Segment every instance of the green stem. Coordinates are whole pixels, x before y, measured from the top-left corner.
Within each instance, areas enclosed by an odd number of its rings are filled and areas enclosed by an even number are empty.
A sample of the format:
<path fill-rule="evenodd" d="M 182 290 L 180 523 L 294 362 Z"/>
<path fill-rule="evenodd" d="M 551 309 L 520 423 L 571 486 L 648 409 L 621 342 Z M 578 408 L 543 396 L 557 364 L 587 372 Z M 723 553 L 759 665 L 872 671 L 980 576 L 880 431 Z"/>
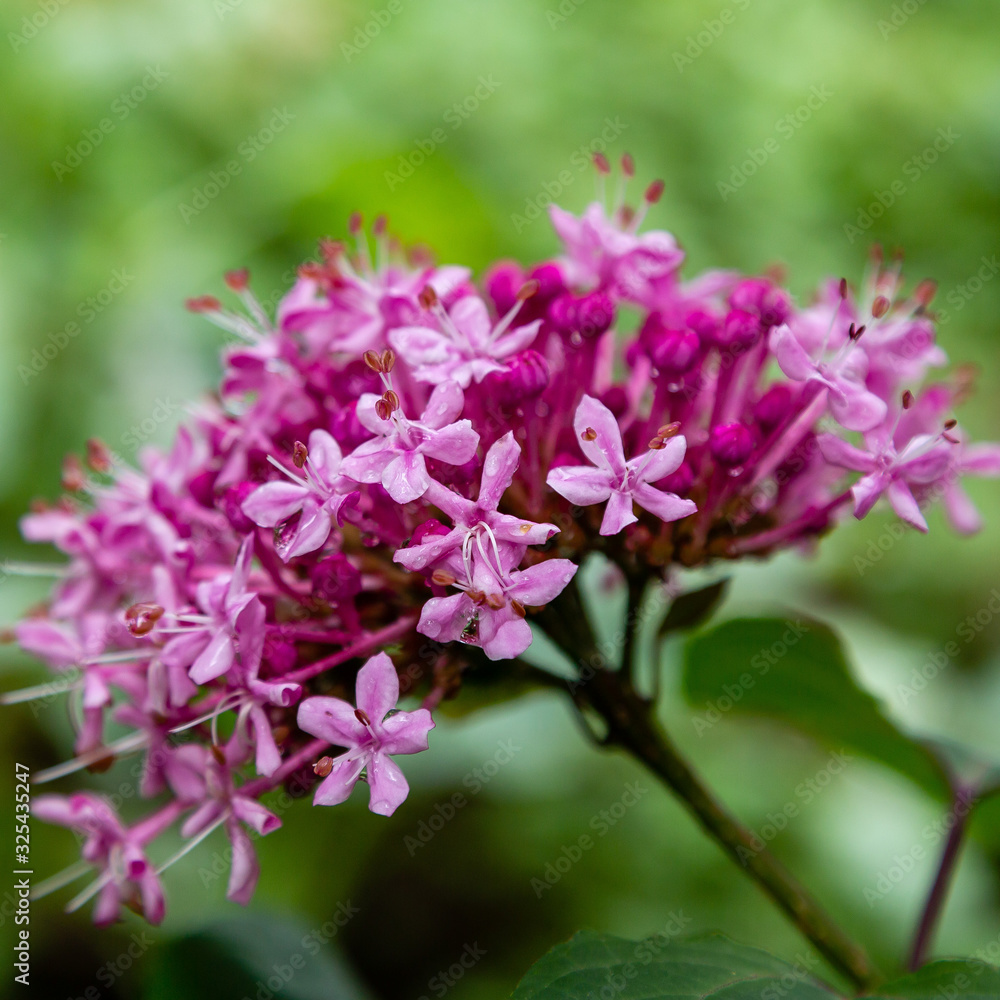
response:
<path fill-rule="evenodd" d="M 580 680 L 569 686 L 576 703 L 588 705 L 602 717 L 607 727 L 606 745 L 622 747 L 640 761 L 679 797 L 701 826 L 765 892 L 824 957 L 859 989 L 871 986 L 880 976 L 862 947 L 847 936 L 807 891 L 746 827 L 729 814 L 679 752 L 657 721 L 653 707 L 634 691 L 628 678 L 598 665 L 603 660 L 594 652 L 596 644 L 576 589 L 572 587 L 538 616 L 543 629 L 581 664 Z"/>

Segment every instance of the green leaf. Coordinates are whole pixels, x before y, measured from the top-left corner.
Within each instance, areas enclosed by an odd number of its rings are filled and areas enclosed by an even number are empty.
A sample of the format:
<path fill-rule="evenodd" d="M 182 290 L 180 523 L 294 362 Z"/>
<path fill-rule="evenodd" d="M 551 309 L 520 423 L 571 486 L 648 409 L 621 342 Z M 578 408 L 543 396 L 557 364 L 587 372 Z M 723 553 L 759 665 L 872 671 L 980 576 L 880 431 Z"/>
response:
<path fill-rule="evenodd" d="M 728 589 L 729 579 L 725 578 L 715 583 L 700 589 L 679 595 L 673 602 L 667 614 L 660 624 L 657 635 L 662 638 L 672 632 L 691 628 L 701 623 L 711 615 L 724 598 Z"/>
<path fill-rule="evenodd" d="M 268 913 L 249 913 L 243 916 L 218 922 L 203 929 L 171 941 L 158 949 L 149 967 L 144 995 L 149 1000 L 172 1000 L 178 996 L 190 1000 L 219 1000 L 223 997 L 255 997 L 270 992 L 287 1000 L 371 1000 L 371 994 L 363 987 L 335 946 L 336 925 L 313 927 Z"/>
<path fill-rule="evenodd" d="M 716 997 L 733 1000 L 830 1000 L 837 995 L 811 978 L 807 969 L 791 966 L 765 953 L 716 934 L 672 941 L 661 935 L 637 942 L 591 932 L 579 932 L 568 942 L 556 946 L 531 968 L 515 989 L 511 1000 L 587 1000 L 605 996 L 620 1000 L 705 1000 Z"/>
<path fill-rule="evenodd" d="M 1000 995 L 1000 970 L 977 959 L 937 961 L 916 972 L 880 987 L 876 993 L 860 1000 L 936 1000 L 996 1000 Z"/>
<path fill-rule="evenodd" d="M 690 704 L 702 711 L 693 721 L 701 733 L 729 711 L 768 716 L 786 722 L 834 750 L 842 749 L 859 753 L 899 771 L 935 796 L 947 799 L 950 794 L 947 774 L 930 746 L 908 734 L 886 717 L 879 702 L 859 686 L 852 674 L 839 639 L 830 628 L 811 619 L 733 619 L 692 638 L 686 646 L 683 679 L 685 695 Z"/>
<path fill-rule="evenodd" d="M 755 948 L 737 943 L 719 934 L 673 939 L 662 934 L 637 942 L 592 932 L 579 932 L 569 941 L 556 946 L 530 969 L 512 994 L 512 1000 L 590 1000 L 605 997 L 615 1000 L 833 1000 L 846 1000 L 845 996 L 814 977 L 805 960 L 792 965 Z M 1000 995 L 1000 970 L 976 960 L 938 962 L 872 992 L 863 1000 L 996 1000 Z M 809 966 L 820 966 L 818 957 Z"/>

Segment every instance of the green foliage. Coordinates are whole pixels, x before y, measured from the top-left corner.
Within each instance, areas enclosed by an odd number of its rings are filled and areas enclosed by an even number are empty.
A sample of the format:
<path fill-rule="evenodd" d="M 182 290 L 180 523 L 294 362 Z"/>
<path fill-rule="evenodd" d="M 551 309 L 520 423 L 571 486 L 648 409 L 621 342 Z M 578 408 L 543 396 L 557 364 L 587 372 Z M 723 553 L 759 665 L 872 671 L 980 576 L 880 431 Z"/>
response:
<path fill-rule="evenodd" d="M 809 619 L 733 619 L 694 637 L 686 647 L 684 666 L 684 693 L 690 704 L 700 708 L 707 702 L 716 713 L 734 712 L 767 716 L 783 721 L 834 750 L 842 748 L 858 752 L 897 770 L 937 797 L 948 797 L 948 777 L 931 749 L 890 720 L 874 697 L 861 688 L 852 674 L 839 640 L 831 628 Z"/>
<path fill-rule="evenodd" d="M 725 1000 L 831 1000 L 845 996 L 812 977 L 819 960 L 803 958 L 793 965 L 719 935 L 670 940 L 660 936 L 637 942 L 591 932 L 580 932 L 568 942 L 556 946 L 533 966 L 512 994 L 512 1000 L 689 1000 L 693 998 Z M 918 998 L 986 1000 L 1000 996 L 1000 970 L 976 960 L 968 962 L 938 962 L 869 993 L 864 1000 L 914 1000 Z"/>

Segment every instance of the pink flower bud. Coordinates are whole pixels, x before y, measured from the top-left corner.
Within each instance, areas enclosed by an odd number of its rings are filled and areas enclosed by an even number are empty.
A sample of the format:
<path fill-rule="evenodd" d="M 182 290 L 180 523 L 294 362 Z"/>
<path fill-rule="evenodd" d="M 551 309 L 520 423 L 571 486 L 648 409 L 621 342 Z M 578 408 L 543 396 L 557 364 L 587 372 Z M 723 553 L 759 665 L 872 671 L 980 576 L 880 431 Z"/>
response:
<path fill-rule="evenodd" d="M 735 422 L 727 424 L 718 425 L 711 430 L 709 445 L 712 454 L 721 464 L 735 467 L 743 464 L 750 456 L 754 447 L 753 435 L 745 425 L 739 422 Z"/>

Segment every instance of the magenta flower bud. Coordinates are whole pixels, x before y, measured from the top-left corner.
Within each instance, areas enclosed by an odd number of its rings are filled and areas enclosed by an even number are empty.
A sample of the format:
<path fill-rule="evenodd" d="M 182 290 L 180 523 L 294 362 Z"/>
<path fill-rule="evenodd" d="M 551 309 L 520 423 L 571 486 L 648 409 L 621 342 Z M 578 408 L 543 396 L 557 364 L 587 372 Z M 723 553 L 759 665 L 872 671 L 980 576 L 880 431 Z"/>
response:
<path fill-rule="evenodd" d="M 258 488 L 260 484 L 253 482 L 241 482 L 229 488 L 222 497 L 222 510 L 235 531 L 242 535 L 250 534 L 256 530 L 256 525 L 246 515 L 242 509 L 242 505 L 246 498 Z"/>
<path fill-rule="evenodd" d="M 699 336 L 692 330 L 677 329 L 665 327 L 658 316 L 652 314 L 644 325 L 640 334 L 640 339 L 654 365 L 662 372 L 673 374 L 682 374 L 690 370 L 695 363 L 700 347 Z"/>
<path fill-rule="evenodd" d="M 695 476 L 690 462 L 684 461 L 674 472 L 657 483 L 657 487 L 668 492 L 681 496 L 686 496 L 694 484 Z"/>
<path fill-rule="evenodd" d="M 518 404 L 541 394 L 549 384 L 550 372 L 548 364 L 544 357 L 535 350 L 529 349 L 511 357 L 507 371 L 492 373 L 484 380 L 484 384 L 500 403 L 509 406 Z"/>
<path fill-rule="evenodd" d="M 743 424 L 739 422 L 733 422 L 728 424 L 718 425 L 712 429 L 709 442 L 710 451 L 717 461 L 724 465 L 731 466 L 739 466 L 747 461 L 754 449 L 754 440 L 751 431 Z"/>
<path fill-rule="evenodd" d="M 712 342 L 716 337 L 719 325 L 719 319 L 703 309 L 696 308 L 689 311 L 685 319 L 684 325 L 695 332 L 703 342 Z"/>
<path fill-rule="evenodd" d="M 733 308 L 758 314 L 761 325 L 766 328 L 786 322 L 790 312 L 790 302 L 786 293 L 775 287 L 767 278 L 749 278 L 738 283 L 729 297 L 729 302 Z"/>
<path fill-rule="evenodd" d="M 218 470 L 206 469 L 194 475 L 188 482 L 188 488 L 192 497 L 200 504 L 205 507 L 211 508 L 215 502 L 215 482 L 218 476 Z"/>
<path fill-rule="evenodd" d="M 616 418 L 623 416 L 628 409 L 629 402 L 625 390 L 620 386 L 615 385 L 609 388 L 601 397 L 601 401 Z"/>
<path fill-rule="evenodd" d="M 791 386 L 785 383 L 777 383 L 767 390 L 756 403 L 753 411 L 754 419 L 764 429 L 769 431 L 778 425 L 787 415 L 792 404 L 793 393 Z"/>
<path fill-rule="evenodd" d="M 528 273 L 528 278 L 538 282 L 538 289 L 533 297 L 536 304 L 547 303 L 566 290 L 565 282 L 560 268 L 555 263 L 545 263 L 535 267 Z"/>
<path fill-rule="evenodd" d="M 727 314 L 723 322 L 722 327 L 717 339 L 722 346 L 739 346 L 745 348 L 752 346 L 759 338 L 761 333 L 760 322 L 758 317 L 749 312 L 739 309 L 731 309 Z"/>
<path fill-rule="evenodd" d="M 594 292 L 579 300 L 576 307 L 576 330 L 586 338 L 596 337 L 606 332 L 614 322 L 615 316 L 615 307 L 609 296 L 602 292 Z"/>
<path fill-rule="evenodd" d="M 577 315 L 578 299 L 570 293 L 564 293 L 555 298 L 548 307 L 547 314 L 548 323 L 561 334 L 570 334 L 577 326 Z"/>
<path fill-rule="evenodd" d="M 318 561 L 310 570 L 310 576 L 316 593 L 324 599 L 334 604 L 344 601 L 349 601 L 361 591 L 362 587 L 361 573 L 347 557 L 341 553 L 336 553 Z"/>
<path fill-rule="evenodd" d="M 514 306 L 517 300 L 517 294 L 525 282 L 524 273 L 520 265 L 512 261 L 501 261 L 488 271 L 484 279 L 485 288 L 499 315 L 504 315 Z"/>

